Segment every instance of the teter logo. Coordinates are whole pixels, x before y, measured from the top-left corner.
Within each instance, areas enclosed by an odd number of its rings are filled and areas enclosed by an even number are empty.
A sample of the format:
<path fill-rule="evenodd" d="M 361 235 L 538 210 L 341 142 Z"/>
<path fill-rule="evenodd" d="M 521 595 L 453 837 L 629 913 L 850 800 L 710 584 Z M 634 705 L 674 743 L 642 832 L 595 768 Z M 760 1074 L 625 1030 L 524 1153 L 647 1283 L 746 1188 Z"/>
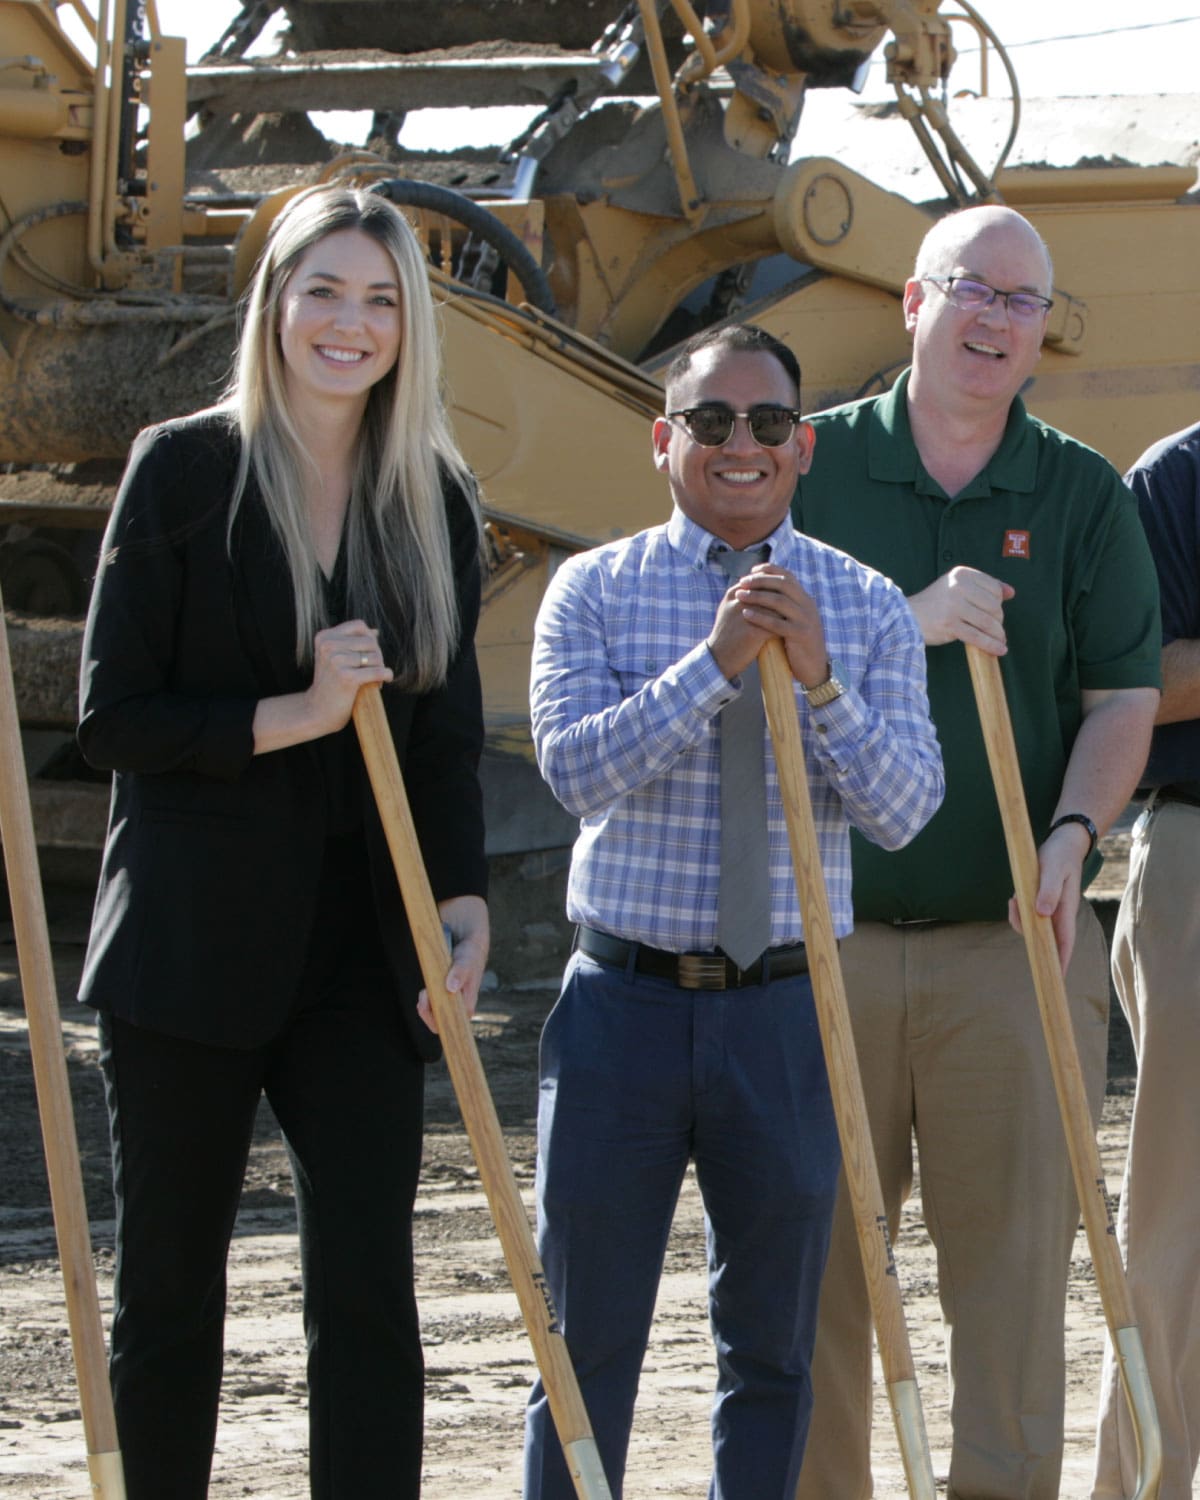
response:
<path fill-rule="evenodd" d="M 1005 534 L 1001 557 L 1008 558 L 1020 558 L 1028 560 L 1030 556 L 1030 532 L 1023 530 L 1009 530 Z"/>

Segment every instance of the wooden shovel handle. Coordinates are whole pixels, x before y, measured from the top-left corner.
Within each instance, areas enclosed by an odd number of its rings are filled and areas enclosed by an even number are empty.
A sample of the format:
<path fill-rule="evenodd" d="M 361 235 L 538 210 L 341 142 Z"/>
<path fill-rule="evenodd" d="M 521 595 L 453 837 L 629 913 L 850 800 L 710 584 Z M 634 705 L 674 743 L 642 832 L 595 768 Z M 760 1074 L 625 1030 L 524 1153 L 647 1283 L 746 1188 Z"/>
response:
<path fill-rule="evenodd" d="M 463 1118 L 550 1406 L 579 1500 L 610 1500 L 610 1494 L 576 1378 L 504 1142 L 499 1121 L 461 998 L 446 991 L 445 982 L 450 963 L 441 920 L 428 880 L 378 685 L 361 688 L 354 707 L 354 722 L 395 869 L 426 988 Z"/>
<path fill-rule="evenodd" d="M 124 1500 L 125 1491 L 105 1349 L 76 1131 L 63 1045 L 61 1023 L 21 741 L 7 632 L 0 598 L 0 825 L 51 1199 L 93 1494 L 99 1500 Z"/>
<path fill-rule="evenodd" d="M 794 679 L 781 641 L 769 640 L 759 656 L 759 672 L 788 829 L 817 1014 L 842 1149 L 843 1166 L 852 1207 L 885 1381 L 888 1386 L 910 1492 L 918 1500 L 935 1496 L 935 1484 L 878 1172 L 814 821 L 795 698 Z"/>
<path fill-rule="evenodd" d="M 1118 1249 L 1072 1024 L 1051 921 L 1035 912 L 1040 876 L 1038 858 L 1029 820 L 998 658 L 973 647 L 966 648 L 982 729 L 1002 819 L 1016 896 L 1069 1153 L 1105 1314 L 1114 1327 L 1132 1325 L 1134 1318 Z"/>
<path fill-rule="evenodd" d="M 998 658 L 975 647 L 965 647 L 982 730 L 1002 820 L 1018 906 L 1069 1155 L 1103 1309 L 1116 1348 L 1138 1443 L 1141 1475 L 1136 1495 L 1150 1500 L 1159 1493 L 1156 1467 L 1161 1469 L 1161 1441 L 1150 1388 L 1139 1370 L 1140 1340 L 1115 1233 L 1051 921 L 1037 913 L 1035 903 L 1041 877 L 1031 828 Z"/>

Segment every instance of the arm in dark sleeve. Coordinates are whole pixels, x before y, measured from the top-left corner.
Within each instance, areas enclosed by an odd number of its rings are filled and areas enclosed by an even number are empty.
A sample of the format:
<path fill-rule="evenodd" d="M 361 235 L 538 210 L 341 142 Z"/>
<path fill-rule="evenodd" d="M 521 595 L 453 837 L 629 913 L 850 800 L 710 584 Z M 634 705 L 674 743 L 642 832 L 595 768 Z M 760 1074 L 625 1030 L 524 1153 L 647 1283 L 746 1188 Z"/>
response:
<path fill-rule="evenodd" d="M 105 536 L 85 632 L 81 663 L 79 744 L 88 762 L 99 769 L 145 772 L 189 771 L 224 779 L 235 779 L 252 759 L 255 695 L 189 692 L 177 687 L 182 612 L 187 602 L 220 589 L 220 578 L 189 580 L 188 564 L 196 556 L 217 556 L 214 546 L 199 549 L 193 544 L 204 528 L 216 528 L 224 546 L 225 499 L 202 490 L 204 474 L 213 466 L 188 461 L 189 441 L 171 429 L 152 429 L 140 435 L 133 447 Z"/>
<path fill-rule="evenodd" d="M 1159 581 L 1163 645 L 1178 639 L 1195 639 L 1200 632 L 1200 492 L 1195 469 L 1186 461 L 1187 453 L 1180 448 L 1150 467 L 1133 469 L 1126 479 L 1137 500 L 1139 516 L 1149 543 Z"/>
<path fill-rule="evenodd" d="M 477 771 L 484 738 L 480 680 L 473 641 L 480 611 L 481 573 L 478 533 L 470 504 L 460 490 L 446 486 L 453 565 L 460 612 L 460 638 L 444 684 L 416 701 L 405 757 L 404 776 L 419 842 L 436 901 L 459 895 L 487 895 L 482 795 Z"/>

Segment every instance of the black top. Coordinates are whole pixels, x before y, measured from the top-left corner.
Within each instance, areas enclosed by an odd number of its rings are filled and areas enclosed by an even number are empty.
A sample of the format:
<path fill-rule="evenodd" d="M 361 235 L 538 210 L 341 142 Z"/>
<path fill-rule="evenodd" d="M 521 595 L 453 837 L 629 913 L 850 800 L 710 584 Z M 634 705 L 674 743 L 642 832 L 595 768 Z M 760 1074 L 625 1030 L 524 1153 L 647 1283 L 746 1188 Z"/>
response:
<path fill-rule="evenodd" d="M 1153 444 L 1125 477 L 1134 492 L 1159 577 L 1164 646 L 1178 639 L 1200 639 L 1200 423 Z M 1143 777 L 1144 788 L 1181 784 L 1200 796 L 1200 718 L 1156 726 L 1149 761 Z"/>
<path fill-rule="evenodd" d="M 145 431 L 134 444 L 104 543 L 84 641 L 79 742 L 90 764 L 116 771 L 108 832 L 80 999 L 139 1025 L 218 1045 L 250 1048 L 275 1035 L 291 1002 L 313 922 L 325 845 L 342 815 L 329 789 L 328 747 L 314 741 L 254 757 L 252 723 L 259 699 L 307 688 L 312 672 L 296 663 L 294 606 L 286 563 L 254 484 L 249 485 L 227 542 L 229 506 L 240 442 L 226 415 L 208 412 Z M 460 642 L 442 688 L 418 695 L 385 685 L 383 699 L 435 898 L 487 892 L 478 768 L 483 716 L 473 641 L 481 595 L 477 532 L 468 499 L 448 480 L 444 488 L 461 622 Z M 415 1013 L 419 972 L 378 814 L 359 761 L 356 798 L 369 856 L 379 930 L 413 1040 L 423 1056 L 437 1056 L 438 1043 Z M 403 651 L 404 626 L 391 621 Z"/>
<path fill-rule="evenodd" d="M 365 770 L 358 747 L 356 733 L 352 721 L 335 734 L 324 736 L 313 742 L 321 764 L 327 808 L 327 832 L 331 837 L 353 832 L 361 827 L 362 781 Z M 329 622 L 336 624 L 349 618 L 345 532 L 345 526 L 331 577 L 321 577 Z"/>

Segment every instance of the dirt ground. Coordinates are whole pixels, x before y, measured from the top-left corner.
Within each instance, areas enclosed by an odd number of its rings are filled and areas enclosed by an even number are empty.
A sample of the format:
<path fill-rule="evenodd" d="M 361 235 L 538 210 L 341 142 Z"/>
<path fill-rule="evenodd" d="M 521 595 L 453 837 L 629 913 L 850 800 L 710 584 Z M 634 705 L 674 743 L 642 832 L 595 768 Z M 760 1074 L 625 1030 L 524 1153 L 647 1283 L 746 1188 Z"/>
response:
<path fill-rule="evenodd" d="M 533 1369 L 530 1353 L 444 1068 L 431 1075 L 425 1170 L 416 1219 L 418 1279 L 428 1366 L 426 1500 L 511 1500 L 520 1493 L 522 1407 Z M 65 1321 L 11 928 L 0 926 L 0 1234 L 0 1496 L 54 1500 L 88 1494 L 84 1447 Z M 248 1496 L 295 1500 L 307 1495 L 302 1344 L 297 1256 L 290 1177 L 274 1121 L 261 1118 L 232 1251 L 224 1399 L 212 1491 L 214 1500 Z M 706 1493 L 712 1356 L 704 1311 L 702 1223 L 694 1182 L 688 1181 L 679 1206 L 642 1386 L 625 1493 L 632 1497 L 695 1500 Z M 101 1296 L 107 1317 L 113 1259 L 113 1226 L 102 1093 L 91 1014 L 71 1002 L 88 921 L 86 891 L 50 888 L 47 900 Z M 484 996 L 475 1031 L 521 1186 L 530 1202 L 533 1181 L 536 1041 L 553 996 L 553 968 L 531 966 L 547 976 L 499 986 Z M 948 1441 L 943 1354 L 934 1290 L 934 1260 L 914 1195 L 897 1251 L 935 1468 L 944 1485 Z M 1082 1232 L 1077 1243 L 1069 1306 L 1068 1450 L 1062 1497 L 1085 1500 L 1103 1327 Z M 1110 1190 L 1118 1186 L 1133 1086 L 1127 1038 L 1120 1023 L 1115 1027 L 1101 1145 Z M 885 1395 L 877 1398 L 875 1459 L 879 1500 L 895 1500 L 906 1492 Z"/>

